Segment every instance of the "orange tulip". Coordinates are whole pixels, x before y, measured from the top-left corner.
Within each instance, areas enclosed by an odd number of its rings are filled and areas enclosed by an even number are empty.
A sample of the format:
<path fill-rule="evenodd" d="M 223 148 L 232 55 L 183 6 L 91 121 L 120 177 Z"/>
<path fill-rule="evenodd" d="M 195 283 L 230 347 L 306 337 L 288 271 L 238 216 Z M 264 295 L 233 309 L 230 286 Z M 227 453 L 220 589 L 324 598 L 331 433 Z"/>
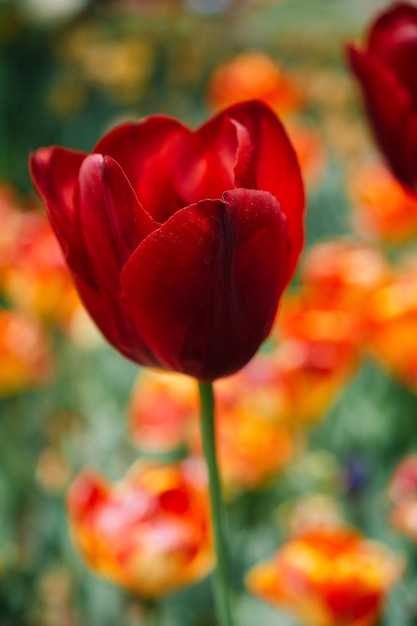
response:
<path fill-rule="evenodd" d="M 283 410 L 287 408 L 284 390 L 272 356 L 259 356 L 240 372 L 216 383 L 216 427 L 219 462 L 223 482 L 229 493 L 258 487 L 272 478 L 291 460 L 294 448 L 294 435 L 291 428 L 283 418 Z M 199 423 L 200 407 L 195 384 L 189 377 L 144 372 L 140 376 L 132 397 L 130 412 L 130 430 L 133 441 L 141 448 L 154 451 L 165 451 L 182 444 L 186 445 L 195 453 L 202 454 Z"/>
<path fill-rule="evenodd" d="M 4 272 L 11 260 L 15 247 L 20 225 L 20 216 L 16 209 L 17 201 L 16 194 L 13 188 L 6 184 L 0 182 L 0 222 L 2 226 L 0 230 L 0 284 L 2 283 Z"/>
<path fill-rule="evenodd" d="M 188 440 L 190 429 L 199 416 L 199 399 L 197 386 L 192 378 L 179 374 L 163 374 L 150 370 L 143 370 L 138 379 L 132 394 L 129 410 L 129 428 L 131 439 L 140 449 L 152 452 L 161 452 L 171 450 L 182 445 Z"/>
<path fill-rule="evenodd" d="M 294 435 L 292 427 L 284 419 L 287 409 L 286 393 L 273 356 L 259 356 L 239 373 L 216 383 L 216 431 L 220 468 L 224 484 L 229 493 L 258 487 L 274 477 L 291 460 L 294 450 Z M 166 450 L 182 444 L 186 445 L 195 453 L 202 454 L 199 423 L 200 406 L 193 381 L 186 377 L 144 373 L 140 378 L 132 398 L 130 420 L 132 438 L 139 447 L 154 450 Z"/>
<path fill-rule="evenodd" d="M 45 216 L 40 212 L 32 208 L 27 208 L 24 201 L 11 186 L 0 183 L 0 221 L 2 225 L 0 236 L 0 285 L 5 298 L 20 310 L 39 316 L 42 320 L 55 321 L 67 325 L 80 307 L 79 300 L 64 261 L 62 253 Z"/>
<path fill-rule="evenodd" d="M 350 312 L 362 314 L 362 308 L 369 295 L 384 282 L 389 274 L 388 264 L 382 254 L 371 246 L 362 244 L 348 239 L 335 239 L 317 244 L 310 249 L 304 257 L 301 273 L 301 281 L 312 298 L 318 301 L 329 303 L 335 308 Z"/>
<path fill-rule="evenodd" d="M 78 475 L 70 487 L 68 495 L 68 510 L 73 537 L 88 565 L 98 574 L 124 587 L 146 599 L 154 599 L 190 584 L 205 576 L 213 566 L 213 555 L 206 476 L 199 462 L 194 461 L 176 465 L 165 465 L 154 463 L 136 464 L 120 482 L 112 484 L 99 475 L 87 470 Z"/>
<path fill-rule="evenodd" d="M 417 336 L 415 331 L 417 322 L 417 263 L 411 263 L 408 267 L 400 270 L 394 275 L 369 298 L 367 306 L 367 323 L 366 344 L 372 355 L 385 367 L 413 389 L 417 389 Z"/>
<path fill-rule="evenodd" d="M 209 83 L 208 92 L 208 102 L 214 110 L 219 110 L 241 101 L 255 99 L 260 100 L 269 105 L 279 116 L 300 109 L 303 104 L 304 97 L 300 86 L 289 75 L 285 73 L 275 61 L 265 54 L 260 52 L 246 52 L 236 56 L 234 59 L 219 66 L 214 72 Z"/>
<path fill-rule="evenodd" d="M 28 388 L 45 383 L 49 380 L 52 373 L 52 363 L 46 339 L 36 321 L 26 316 L 16 312 L 7 310 L 0 310 L 0 396 L 19 392 Z"/>
<path fill-rule="evenodd" d="M 4 272 L 3 286 L 6 297 L 16 306 L 20 309 L 37 315 L 42 319 L 67 324 L 80 305 L 79 300 L 63 258 L 60 248 L 45 216 L 37 211 L 31 210 L 18 213 L 19 226 L 13 252 L 10 256 L 9 262 Z"/>
<path fill-rule="evenodd" d="M 380 163 L 371 163 L 361 167 L 356 173 L 351 181 L 351 192 L 355 214 L 355 225 L 359 231 L 391 243 L 401 243 L 416 236 L 417 232 L 417 196 L 401 185 L 385 166 Z"/>
<path fill-rule="evenodd" d="M 286 420 L 286 392 L 275 363 L 274 355 L 260 355 L 236 376 L 218 382 L 216 388 L 218 409 L 216 423 L 216 432 L 221 473 L 226 489 L 231 493 L 257 488 L 268 482 L 287 466 L 293 457 L 297 438 Z M 194 437 L 193 448 L 197 451 L 201 450 L 200 437 Z"/>
<path fill-rule="evenodd" d="M 382 610 L 385 595 L 400 576 L 403 566 L 402 559 L 394 555 L 382 545 L 365 539 L 356 531 L 348 527 L 311 529 L 284 543 L 270 561 L 256 566 L 247 575 L 247 585 L 254 594 L 275 605 L 294 613 L 302 623 L 311 626 L 370 626 L 376 623 Z"/>
<path fill-rule="evenodd" d="M 310 299 L 305 289 L 295 292 L 285 300 L 275 326 L 275 334 L 279 340 L 276 350 L 276 366 L 279 370 L 286 390 L 288 419 L 293 418 L 297 424 L 314 422 L 324 415 L 338 394 L 356 370 L 358 360 L 361 337 L 359 324 L 355 316 L 336 307 L 329 302 L 316 302 L 314 298 Z"/>

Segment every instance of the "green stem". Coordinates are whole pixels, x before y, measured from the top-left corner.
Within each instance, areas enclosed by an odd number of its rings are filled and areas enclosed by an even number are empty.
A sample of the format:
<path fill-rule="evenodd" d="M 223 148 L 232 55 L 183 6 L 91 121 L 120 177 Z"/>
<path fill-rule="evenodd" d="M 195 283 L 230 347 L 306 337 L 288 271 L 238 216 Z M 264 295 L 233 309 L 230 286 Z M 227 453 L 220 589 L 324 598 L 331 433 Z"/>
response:
<path fill-rule="evenodd" d="M 201 429 L 204 453 L 208 469 L 211 511 L 217 562 L 214 583 L 215 602 L 220 626 L 233 626 L 233 622 L 230 603 L 228 560 L 226 545 L 224 522 L 224 511 L 222 501 L 220 480 L 217 460 L 214 415 L 214 400 L 213 387 L 211 383 L 199 383 L 199 388 L 201 404 Z"/>

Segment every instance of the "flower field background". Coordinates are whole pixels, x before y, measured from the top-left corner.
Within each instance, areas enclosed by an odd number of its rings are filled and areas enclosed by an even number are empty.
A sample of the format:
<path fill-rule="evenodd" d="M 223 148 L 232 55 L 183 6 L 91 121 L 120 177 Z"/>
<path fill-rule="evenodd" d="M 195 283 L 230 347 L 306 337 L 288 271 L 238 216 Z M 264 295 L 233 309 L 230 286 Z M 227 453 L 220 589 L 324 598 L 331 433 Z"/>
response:
<path fill-rule="evenodd" d="M 346 43 L 363 42 L 371 19 L 393 3 L 374 0 L 212 0 L 67 3 L 24 0 L 0 3 L 0 626 L 210 626 L 216 623 L 208 577 L 212 562 L 205 479 L 198 426 L 198 397 L 190 378 L 140 370 L 105 344 L 82 308 L 29 176 L 28 156 L 39 147 L 55 144 L 89 152 L 100 136 L 117 123 L 157 113 L 172 115 L 194 128 L 220 109 L 245 99 L 262 99 L 281 117 L 298 155 L 307 193 L 306 244 L 295 279 L 282 301 L 272 334 L 253 361 L 238 374 L 214 383 L 218 400 L 217 431 L 220 466 L 226 495 L 234 602 L 239 626 L 288 626 L 298 624 L 314 626 L 413 626 L 417 619 L 417 196 L 394 179 L 372 140 L 357 83 L 347 64 Z"/>

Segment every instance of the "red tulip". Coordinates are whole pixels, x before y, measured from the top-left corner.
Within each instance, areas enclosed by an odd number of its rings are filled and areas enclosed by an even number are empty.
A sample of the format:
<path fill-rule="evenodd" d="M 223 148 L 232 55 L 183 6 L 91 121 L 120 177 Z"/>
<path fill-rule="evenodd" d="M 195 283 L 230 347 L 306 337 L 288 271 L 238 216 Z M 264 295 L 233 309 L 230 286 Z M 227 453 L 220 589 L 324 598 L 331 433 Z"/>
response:
<path fill-rule="evenodd" d="M 396 177 L 406 186 L 417 191 L 417 14 L 417 7 L 406 3 L 397 3 L 379 16 L 370 28 L 366 50 L 360 50 L 352 45 L 348 47 L 349 62 L 362 88 L 366 107 L 377 142 Z"/>
<path fill-rule="evenodd" d="M 235 372 L 250 360 L 271 329 L 280 295 L 291 277 L 302 246 L 304 194 L 297 160 L 281 124 L 269 108 L 259 102 L 246 102 L 227 109 L 194 132 L 175 120 L 161 116 L 151 116 L 139 122 L 121 125 L 106 135 L 89 155 L 57 147 L 39 149 L 31 158 L 31 173 L 35 185 L 46 204 L 51 222 L 62 247 L 84 304 L 107 339 L 124 355 L 140 364 L 186 373 L 206 382 Z"/>

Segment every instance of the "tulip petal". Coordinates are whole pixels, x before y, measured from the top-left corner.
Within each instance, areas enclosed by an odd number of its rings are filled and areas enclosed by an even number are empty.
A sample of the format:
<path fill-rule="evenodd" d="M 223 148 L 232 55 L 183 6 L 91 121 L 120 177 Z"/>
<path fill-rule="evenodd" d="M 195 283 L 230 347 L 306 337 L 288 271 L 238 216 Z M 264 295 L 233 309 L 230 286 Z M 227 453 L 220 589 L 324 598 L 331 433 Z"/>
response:
<path fill-rule="evenodd" d="M 45 203 L 50 221 L 71 270 L 89 284 L 94 285 L 94 279 L 80 230 L 80 226 L 74 200 L 79 171 L 86 154 L 57 147 L 38 149 L 30 158 L 30 170 L 33 182 L 39 194 Z"/>
<path fill-rule="evenodd" d="M 352 69 L 362 88 L 364 99 L 375 137 L 392 170 L 399 180 L 409 187 L 414 188 L 417 184 L 417 173 L 416 169 L 417 155 L 417 114 L 414 109 L 410 96 L 397 79 L 377 58 L 366 52 L 361 51 L 353 46 L 348 46 L 348 58 Z"/>
<path fill-rule="evenodd" d="M 93 151 L 111 157 L 118 162 L 135 191 L 140 202 L 156 221 L 163 222 L 175 212 L 186 204 L 178 194 L 173 181 L 176 162 L 176 156 L 183 144 L 192 141 L 192 132 L 178 121 L 164 116 L 152 116 L 135 123 L 128 123 L 117 127 L 107 134 L 96 146 Z"/>
<path fill-rule="evenodd" d="M 120 271 L 131 254 L 143 239 L 158 226 L 140 204 L 129 182 L 117 162 L 107 156 L 93 154 L 86 157 L 80 169 L 77 197 L 82 234 L 100 291 L 104 290 L 117 299 L 120 294 Z"/>
<path fill-rule="evenodd" d="M 111 484 L 104 478 L 90 470 L 85 470 L 75 478 L 68 492 L 68 512 L 73 537 L 87 563 L 99 575 L 127 588 L 143 599 L 156 600 L 164 595 L 193 582 L 207 574 L 212 567 L 213 553 L 206 489 L 196 481 L 191 468 L 184 464 L 169 465 L 149 462 L 133 465 L 122 481 Z M 180 506 L 172 506 L 175 500 Z"/>
<path fill-rule="evenodd" d="M 94 289 L 75 276 L 76 286 L 87 309 L 104 336 L 125 356 L 144 365 L 159 366 L 159 362 L 148 347 L 130 318 L 126 313 L 120 300 L 121 294 L 120 272 L 124 264 L 139 243 L 158 226 L 140 205 L 130 184 L 117 162 L 110 158 L 97 154 L 92 154 L 85 158 L 80 169 L 77 191 L 77 200 L 82 233 L 90 263 L 97 287 Z"/>
<path fill-rule="evenodd" d="M 375 22 L 369 34 L 367 50 L 373 55 L 377 57 L 398 76 L 413 98 L 415 105 L 417 105 L 417 82 L 416 78 L 417 58 L 417 7 L 404 3 L 398 3 L 388 10 L 383 12 Z"/>
<path fill-rule="evenodd" d="M 221 198 L 224 191 L 235 187 L 235 177 L 234 172 L 238 143 L 236 123 L 227 116 L 220 114 L 192 134 L 191 140 L 181 146 L 181 151 L 177 158 L 176 169 L 176 185 L 181 197 L 185 200 L 185 204 L 195 203 L 205 198 Z"/>
<path fill-rule="evenodd" d="M 252 173 L 249 181 L 237 167 L 235 185 L 239 187 L 252 187 L 256 189 L 270 192 L 278 201 L 281 209 L 287 220 L 288 235 L 291 242 L 291 256 L 288 271 L 287 281 L 291 278 L 304 241 L 304 231 L 303 222 L 305 199 L 302 179 L 300 169 L 295 152 L 281 123 L 271 109 L 261 102 L 251 101 L 232 106 L 223 113 L 245 128 L 251 139 L 253 146 L 250 165 L 245 167 L 245 171 Z"/>
<path fill-rule="evenodd" d="M 113 346 L 127 358 L 142 365 L 159 368 L 163 368 L 163 366 L 143 340 L 135 325 L 123 309 L 119 299 L 111 297 L 107 294 L 100 293 L 75 276 L 74 281 L 81 298 L 88 312 L 103 335 Z"/>
<path fill-rule="evenodd" d="M 249 361 L 269 332 L 276 312 L 277 304 L 288 274 L 289 244 L 285 219 L 275 198 L 267 192 L 240 189 L 225 192 L 222 200 L 204 200 L 181 210 L 145 239 L 133 254 L 122 271 L 123 298 L 127 310 L 152 350 L 166 367 L 207 381 L 233 373 Z"/>

